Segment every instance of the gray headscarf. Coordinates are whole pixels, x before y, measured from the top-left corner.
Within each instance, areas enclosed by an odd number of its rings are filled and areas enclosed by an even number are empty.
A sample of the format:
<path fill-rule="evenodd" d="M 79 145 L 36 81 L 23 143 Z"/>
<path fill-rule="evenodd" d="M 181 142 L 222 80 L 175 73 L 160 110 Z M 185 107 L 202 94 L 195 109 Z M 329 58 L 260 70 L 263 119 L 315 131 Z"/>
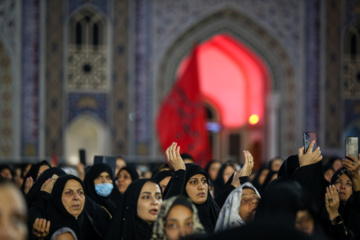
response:
<path fill-rule="evenodd" d="M 61 228 L 56 231 L 55 231 L 50 240 L 54 240 L 60 235 L 64 233 L 69 233 L 73 236 L 75 240 L 79 240 L 78 239 L 74 231 L 71 229 L 67 227 L 62 227 L 64 228 Z"/>

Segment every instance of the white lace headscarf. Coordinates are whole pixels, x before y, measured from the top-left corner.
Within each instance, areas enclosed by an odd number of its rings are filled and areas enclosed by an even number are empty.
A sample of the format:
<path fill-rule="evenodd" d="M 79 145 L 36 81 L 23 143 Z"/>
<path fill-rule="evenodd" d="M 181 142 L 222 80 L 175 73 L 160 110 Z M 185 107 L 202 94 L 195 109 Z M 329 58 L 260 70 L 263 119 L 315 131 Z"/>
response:
<path fill-rule="evenodd" d="M 258 196 L 260 197 L 260 195 L 256 188 L 249 182 L 247 182 L 232 191 L 227 198 L 221 210 L 217 220 L 215 228 L 215 232 L 223 231 L 224 230 L 235 227 L 241 226 L 245 224 L 244 220 L 240 217 L 239 212 L 239 210 L 241 202 L 241 198 L 242 192 L 245 187 L 248 188 L 253 189 Z"/>

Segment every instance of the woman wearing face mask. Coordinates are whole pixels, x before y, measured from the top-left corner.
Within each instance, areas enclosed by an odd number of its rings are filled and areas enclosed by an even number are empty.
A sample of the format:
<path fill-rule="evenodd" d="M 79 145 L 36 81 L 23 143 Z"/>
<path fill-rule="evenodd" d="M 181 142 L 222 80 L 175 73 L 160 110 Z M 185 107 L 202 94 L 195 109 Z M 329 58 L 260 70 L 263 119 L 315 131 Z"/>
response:
<path fill-rule="evenodd" d="M 107 164 L 103 163 L 99 163 L 92 166 L 89 170 L 85 177 L 84 182 L 86 194 L 94 201 L 101 206 L 102 206 L 112 215 L 116 213 L 117 205 L 120 201 L 120 195 L 118 192 L 116 187 L 114 188 L 113 180 L 113 175 L 111 167 Z"/>
<path fill-rule="evenodd" d="M 193 234 L 204 234 L 204 229 L 198 217 L 197 210 L 195 206 L 190 200 L 186 198 L 181 196 L 177 196 L 164 201 L 161 207 L 159 215 L 154 225 L 152 237 L 152 240 L 177 240 L 183 237 Z"/>
<path fill-rule="evenodd" d="M 103 239 L 110 223 L 110 216 L 102 207 L 85 196 L 83 182 L 78 177 L 71 175 L 66 175 L 56 179 L 54 178 L 47 180 L 43 185 L 42 190 L 51 194 L 48 202 L 44 201 L 43 205 L 32 206 L 34 207 L 43 208 L 45 214 L 41 217 L 47 221 L 46 226 L 49 228 L 35 228 L 35 224 L 32 232 L 37 236 L 41 235 L 46 239 L 50 239 L 54 232 L 64 227 L 70 227 L 74 232 L 79 240 L 91 239 L 98 240 Z M 34 236 L 33 239 L 37 239 Z"/>
<path fill-rule="evenodd" d="M 123 239 L 126 240 L 146 240 L 151 238 L 153 224 L 155 221 L 159 212 L 162 202 L 162 196 L 160 186 L 149 179 L 142 179 L 134 181 L 130 184 L 126 191 L 122 202 L 114 218 L 109 231 L 108 231 L 106 239 L 111 240 Z"/>
<path fill-rule="evenodd" d="M 249 182 L 243 184 L 231 192 L 221 210 L 216 224 L 215 230 L 216 232 L 235 227 L 240 226 L 253 221 L 258 203 L 260 198 L 260 194 L 253 185 Z"/>

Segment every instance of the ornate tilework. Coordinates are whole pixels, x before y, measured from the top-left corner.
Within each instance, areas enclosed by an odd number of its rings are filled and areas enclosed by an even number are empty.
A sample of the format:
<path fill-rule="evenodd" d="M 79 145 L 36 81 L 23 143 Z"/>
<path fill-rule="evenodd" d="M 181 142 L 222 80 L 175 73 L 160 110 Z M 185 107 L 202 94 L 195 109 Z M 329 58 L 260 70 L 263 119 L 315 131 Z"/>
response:
<path fill-rule="evenodd" d="M 305 6 L 305 10 L 306 42 L 305 46 L 306 56 L 305 91 L 304 90 L 305 100 L 305 110 L 306 114 L 305 121 L 305 129 L 308 131 L 314 131 L 319 132 L 320 108 L 319 110 L 320 98 L 320 53 L 320 18 L 319 14 L 321 13 L 320 8 L 320 0 L 307 0 Z"/>
<path fill-rule="evenodd" d="M 129 15 L 129 1 L 114 1 L 113 7 L 115 12 L 114 16 L 113 53 L 113 79 L 111 96 L 112 116 L 111 121 L 113 152 L 115 154 L 128 154 L 129 144 L 131 140 L 129 137 L 129 83 L 129 51 L 130 53 L 129 44 L 129 21 L 128 23 Z"/>
<path fill-rule="evenodd" d="M 150 1 L 146 0 L 136 0 L 136 8 L 135 12 L 137 21 L 135 23 L 136 34 L 135 45 L 135 76 L 136 74 L 135 83 L 135 132 L 137 149 L 140 149 L 144 152 L 138 152 L 138 154 L 145 155 L 147 154 L 147 145 L 149 144 L 151 128 L 149 129 L 151 117 L 150 109 L 151 111 L 151 91 L 148 90 L 151 89 L 152 82 L 149 65 L 151 59 L 151 55 L 149 41 L 151 39 L 150 30 Z"/>
<path fill-rule="evenodd" d="M 16 10 L 18 1 L 14 0 L 8 0 L 4 1 L 0 1 L 0 31 L 4 37 L 5 35 L 7 44 L 16 55 L 17 50 L 15 46 L 16 46 L 16 28 L 18 27 L 19 21 L 17 21 Z"/>
<path fill-rule="evenodd" d="M 300 33 L 302 30 L 301 20 L 302 16 L 303 1 L 293 0 L 274 0 L 270 1 L 258 0 L 224 0 L 220 1 L 216 0 L 183 0 L 179 1 L 155 0 L 153 4 L 153 24 L 154 28 L 153 33 L 153 59 L 157 62 L 161 59 L 165 52 L 173 41 L 182 33 L 199 21 L 219 11 L 226 9 L 231 9 L 249 18 L 263 28 L 267 30 L 270 35 L 276 36 L 279 42 L 288 53 L 291 60 L 295 66 L 298 65 L 301 56 L 300 39 Z"/>
<path fill-rule="evenodd" d="M 100 10 L 105 14 L 108 14 L 109 12 L 108 0 L 68 0 L 68 5 L 69 5 L 68 9 L 68 13 L 69 15 L 85 4 L 90 4 L 94 6 Z"/>
<path fill-rule="evenodd" d="M 12 101 L 13 97 L 12 90 L 13 77 L 11 73 L 11 63 L 10 59 L 6 53 L 5 47 L 0 39 L 0 95 L 1 99 L 0 110 L 0 137 L 1 135 L 0 142 L 0 156 L 7 158 L 12 155 L 12 143 L 11 139 L 13 134 L 12 129 Z"/>
<path fill-rule="evenodd" d="M 341 4 L 336 0 L 326 1 L 326 33 L 325 40 L 326 38 L 325 50 L 326 58 L 325 85 L 326 94 L 325 101 L 326 105 L 325 112 L 325 140 L 324 144 L 326 148 L 335 149 L 341 146 L 340 142 L 341 132 L 341 115 L 340 111 L 341 101 L 341 94 L 339 90 L 340 86 L 340 52 L 341 28 L 340 24 L 341 14 Z"/>
<path fill-rule="evenodd" d="M 46 23 L 46 32 L 51 32 L 51 34 L 47 34 L 46 51 L 46 104 L 45 102 L 46 110 L 46 155 L 51 156 L 54 154 L 61 157 L 63 153 L 63 78 L 63 73 L 64 69 L 63 64 L 63 54 L 64 50 L 63 43 L 63 23 L 64 19 L 63 14 L 65 10 L 63 0 L 52 0 L 47 2 L 46 7 L 47 20 Z"/>
<path fill-rule="evenodd" d="M 78 116 L 84 113 L 90 113 L 96 116 L 101 119 L 106 124 L 108 120 L 107 111 L 108 107 L 107 106 L 107 94 L 103 94 L 81 93 L 79 94 L 75 93 L 68 94 L 67 107 L 68 110 L 67 123 L 68 124 Z"/>
<path fill-rule="evenodd" d="M 21 118 L 22 122 L 21 126 L 22 130 L 22 143 L 21 152 L 23 156 L 37 156 L 38 152 L 39 136 L 39 82 L 40 74 L 39 70 L 40 56 L 39 46 L 40 42 L 40 0 L 23 0 L 22 11 L 23 20 L 22 25 L 22 63 L 22 116 Z"/>

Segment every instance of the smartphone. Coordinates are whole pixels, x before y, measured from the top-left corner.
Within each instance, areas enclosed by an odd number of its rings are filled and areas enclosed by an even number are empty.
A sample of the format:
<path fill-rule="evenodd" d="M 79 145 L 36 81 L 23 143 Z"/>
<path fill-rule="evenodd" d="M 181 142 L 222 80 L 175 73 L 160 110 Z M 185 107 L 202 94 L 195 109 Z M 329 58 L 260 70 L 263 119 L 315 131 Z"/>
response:
<path fill-rule="evenodd" d="M 358 160 L 358 137 L 345 137 L 345 156 L 349 155 L 353 157 Z"/>
<path fill-rule="evenodd" d="M 304 149 L 304 153 L 306 153 L 307 152 L 310 145 L 313 140 L 315 140 L 316 141 L 313 147 L 312 151 L 313 151 L 318 147 L 318 143 L 317 134 L 316 132 L 304 132 L 303 135 Z"/>

